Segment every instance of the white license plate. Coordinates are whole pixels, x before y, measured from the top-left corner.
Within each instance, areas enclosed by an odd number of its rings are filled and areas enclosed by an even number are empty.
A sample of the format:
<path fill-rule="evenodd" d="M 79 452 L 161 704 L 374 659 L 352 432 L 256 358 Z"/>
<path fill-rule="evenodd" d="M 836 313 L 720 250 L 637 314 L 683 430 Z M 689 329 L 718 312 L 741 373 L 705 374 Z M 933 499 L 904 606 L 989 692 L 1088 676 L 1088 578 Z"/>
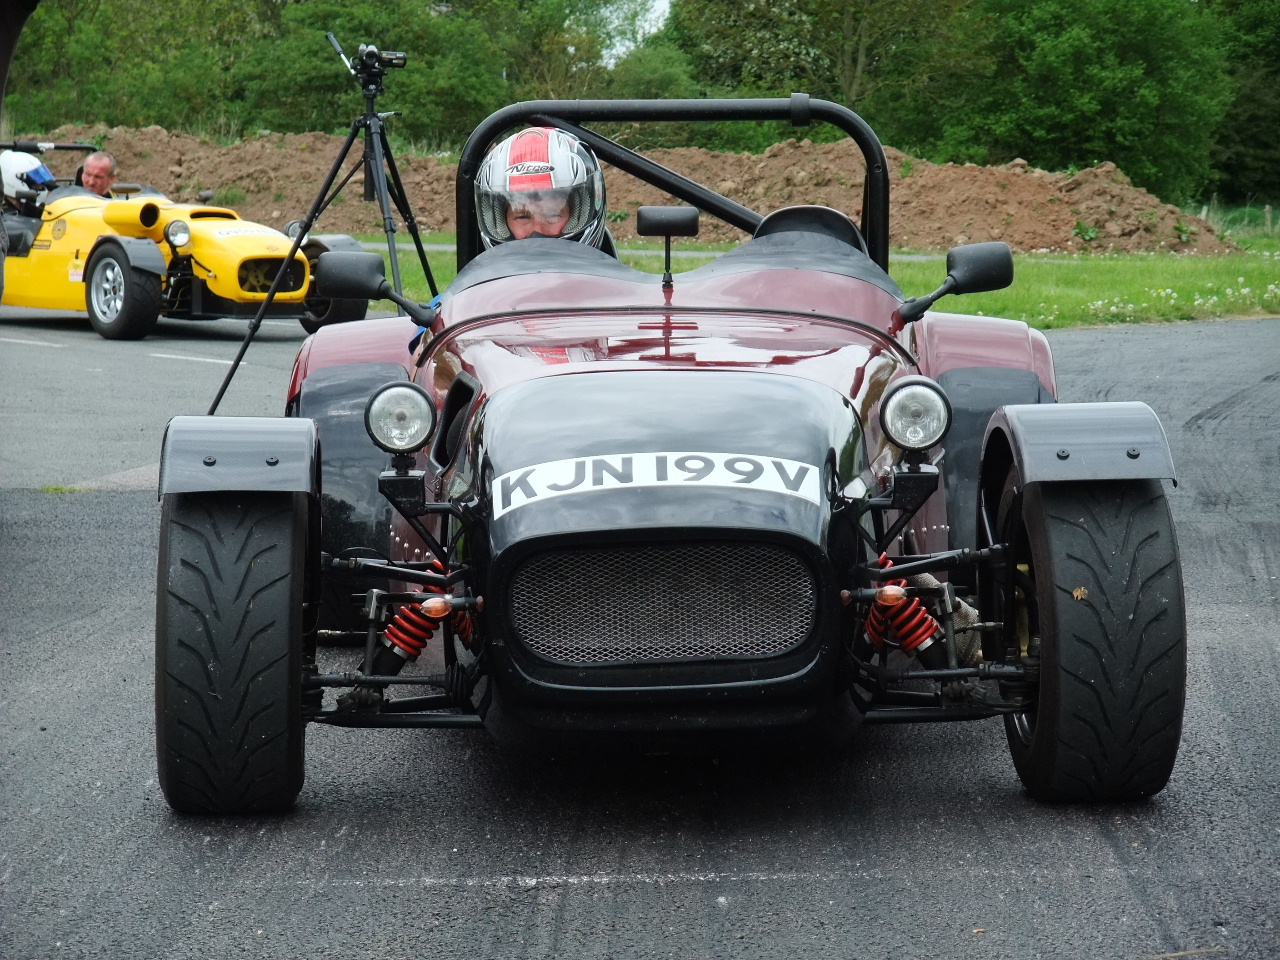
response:
<path fill-rule="evenodd" d="M 820 467 L 777 457 L 729 453 L 693 452 L 655 452 L 619 454 L 558 460 L 513 470 L 494 479 L 491 491 L 495 518 L 527 504 L 557 497 L 618 488 L 660 487 L 683 488 L 719 487 L 760 490 L 798 497 L 816 504 L 821 502 Z"/>

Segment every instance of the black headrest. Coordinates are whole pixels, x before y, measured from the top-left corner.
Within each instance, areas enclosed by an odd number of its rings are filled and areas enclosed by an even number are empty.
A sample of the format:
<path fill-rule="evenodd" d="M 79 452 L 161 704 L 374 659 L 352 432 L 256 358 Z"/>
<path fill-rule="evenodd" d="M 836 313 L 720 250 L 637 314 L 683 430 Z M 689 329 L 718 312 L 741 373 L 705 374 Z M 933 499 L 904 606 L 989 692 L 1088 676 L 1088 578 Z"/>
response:
<path fill-rule="evenodd" d="M 831 237 L 853 246 L 866 253 L 866 246 L 861 234 L 854 222 L 846 215 L 832 208 L 818 205 L 798 205 L 779 209 L 765 216 L 755 231 L 754 238 L 790 231 L 813 233 Z"/>

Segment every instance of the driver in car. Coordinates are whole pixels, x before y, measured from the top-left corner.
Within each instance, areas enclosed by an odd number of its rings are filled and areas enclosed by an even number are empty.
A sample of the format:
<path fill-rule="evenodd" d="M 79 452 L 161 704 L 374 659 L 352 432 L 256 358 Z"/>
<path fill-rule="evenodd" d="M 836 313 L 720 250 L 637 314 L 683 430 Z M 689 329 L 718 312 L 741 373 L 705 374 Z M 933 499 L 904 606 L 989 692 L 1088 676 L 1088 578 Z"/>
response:
<path fill-rule="evenodd" d="M 109 198 L 113 196 L 111 189 L 116 180 L 116 161 L 110 154 L 102 151 L 97 151 L 86 157 L 81 173 L 81 182 L 83 186 L 98 195 Z"/>
<path fill-rule="evenodd" d="M 486 156 L 476 178 L 475 191 L 481 236 L 486 249 L 513 240 L 543 237 L 567 239 L 601 247 L 605 236 L 605 201 L 603 177 L 598 162 L 591 150 L 574 136 L 554 127 L 527 128 L 498 143 Z"/>
<path fill-rule="evenodd" d="M 599 164 L 592 151 L 575 136 L 553 127 L 527 128 L 503 140 L 488 152 L 477 175 L 474 189 L 481 238 L 486 250 L 510 241 L 537 238 L 559 238 L 609 250 L 613 245 L 606 232 L 604 180 Z M 414 351 L 428 328 L 420 326 L 408 346 Z M 430 305 L 438 308 L 441 297 L 436 297 Z"/>

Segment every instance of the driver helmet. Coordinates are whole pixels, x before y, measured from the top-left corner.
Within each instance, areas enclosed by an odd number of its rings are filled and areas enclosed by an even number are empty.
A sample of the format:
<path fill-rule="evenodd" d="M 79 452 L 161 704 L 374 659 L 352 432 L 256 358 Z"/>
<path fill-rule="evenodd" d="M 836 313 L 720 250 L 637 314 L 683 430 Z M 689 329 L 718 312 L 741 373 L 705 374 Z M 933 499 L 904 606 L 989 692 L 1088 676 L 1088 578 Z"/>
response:
<path fill-rule="evenodd" d="M 605 208 L 603 174 L 593 152 L 576 137 L 551 126 L 525 129 L 502 141 L 485 156 L 475 182 L 475 194 L 481 238 L 486 248 L 518 238 L 511 224 L 523 218 L 526 225 L 535 224 L 532 232 L 524 236 L 556 237 L 599 246 L 605 233 Z M 544 229 L 549 223 L 556 232 Z"/>
<path fill-rule="evenodd" d="M 18 201 L 16 195 L 19 190 L 28 189 L 41 193 L 56 187 L 56 179 L 50 170 L 36 157 L 30 154 L 9 150 L 0 153 L 0 173 L 3 183 L 3 193 L 6 199 L 16 204 Z"/>

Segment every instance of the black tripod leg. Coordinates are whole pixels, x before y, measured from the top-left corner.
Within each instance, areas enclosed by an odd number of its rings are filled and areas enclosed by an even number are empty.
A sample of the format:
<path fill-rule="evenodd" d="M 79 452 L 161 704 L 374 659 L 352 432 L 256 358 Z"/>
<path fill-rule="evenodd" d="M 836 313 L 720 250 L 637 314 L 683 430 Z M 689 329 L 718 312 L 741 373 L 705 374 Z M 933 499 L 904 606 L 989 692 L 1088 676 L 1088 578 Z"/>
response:
<path fill-rule="evenodd" d="M 368 124 L 363 116 L 353 122 L 347 138 L 330 170 L 288 252 L 254 318 L 250 323 L 247 333 L 208 411 L 209 416 L 214 415 L 253 338 L 260 327 L 267 310 L 273 301 L 280 284 L 287 272 L 287 267 L 293 260 L 316 219 L 329 202 L 328 193 L 360 130 Z"/>
<path fill-rule="evenodd" d="M 391 154 L 386 148 L 385 132 L 380 118 L 376 113 L 369 117 L 369 125 L 366 132 L 365 168 L 366 184 L 371 177 L 383 218 L 392 272 L 392 283 L 396 293 L 402 293 L 402 284 L 395 241 L 396 225 L 392 214 L 391 203 L 387 187 L 386 158 Z"/>
<path fill-rule="evenodd" d="M 392 198 L 414 242 L 422 268 L 427 280 L 433 297 L 438 296 L 439 292 L 431 270 L 421 238 L 418 225 L 412 211 L 392 152 L 387 142 L 384 129 L 382 134 L 384 152 L 388 173 L 389 186 Z"/>

